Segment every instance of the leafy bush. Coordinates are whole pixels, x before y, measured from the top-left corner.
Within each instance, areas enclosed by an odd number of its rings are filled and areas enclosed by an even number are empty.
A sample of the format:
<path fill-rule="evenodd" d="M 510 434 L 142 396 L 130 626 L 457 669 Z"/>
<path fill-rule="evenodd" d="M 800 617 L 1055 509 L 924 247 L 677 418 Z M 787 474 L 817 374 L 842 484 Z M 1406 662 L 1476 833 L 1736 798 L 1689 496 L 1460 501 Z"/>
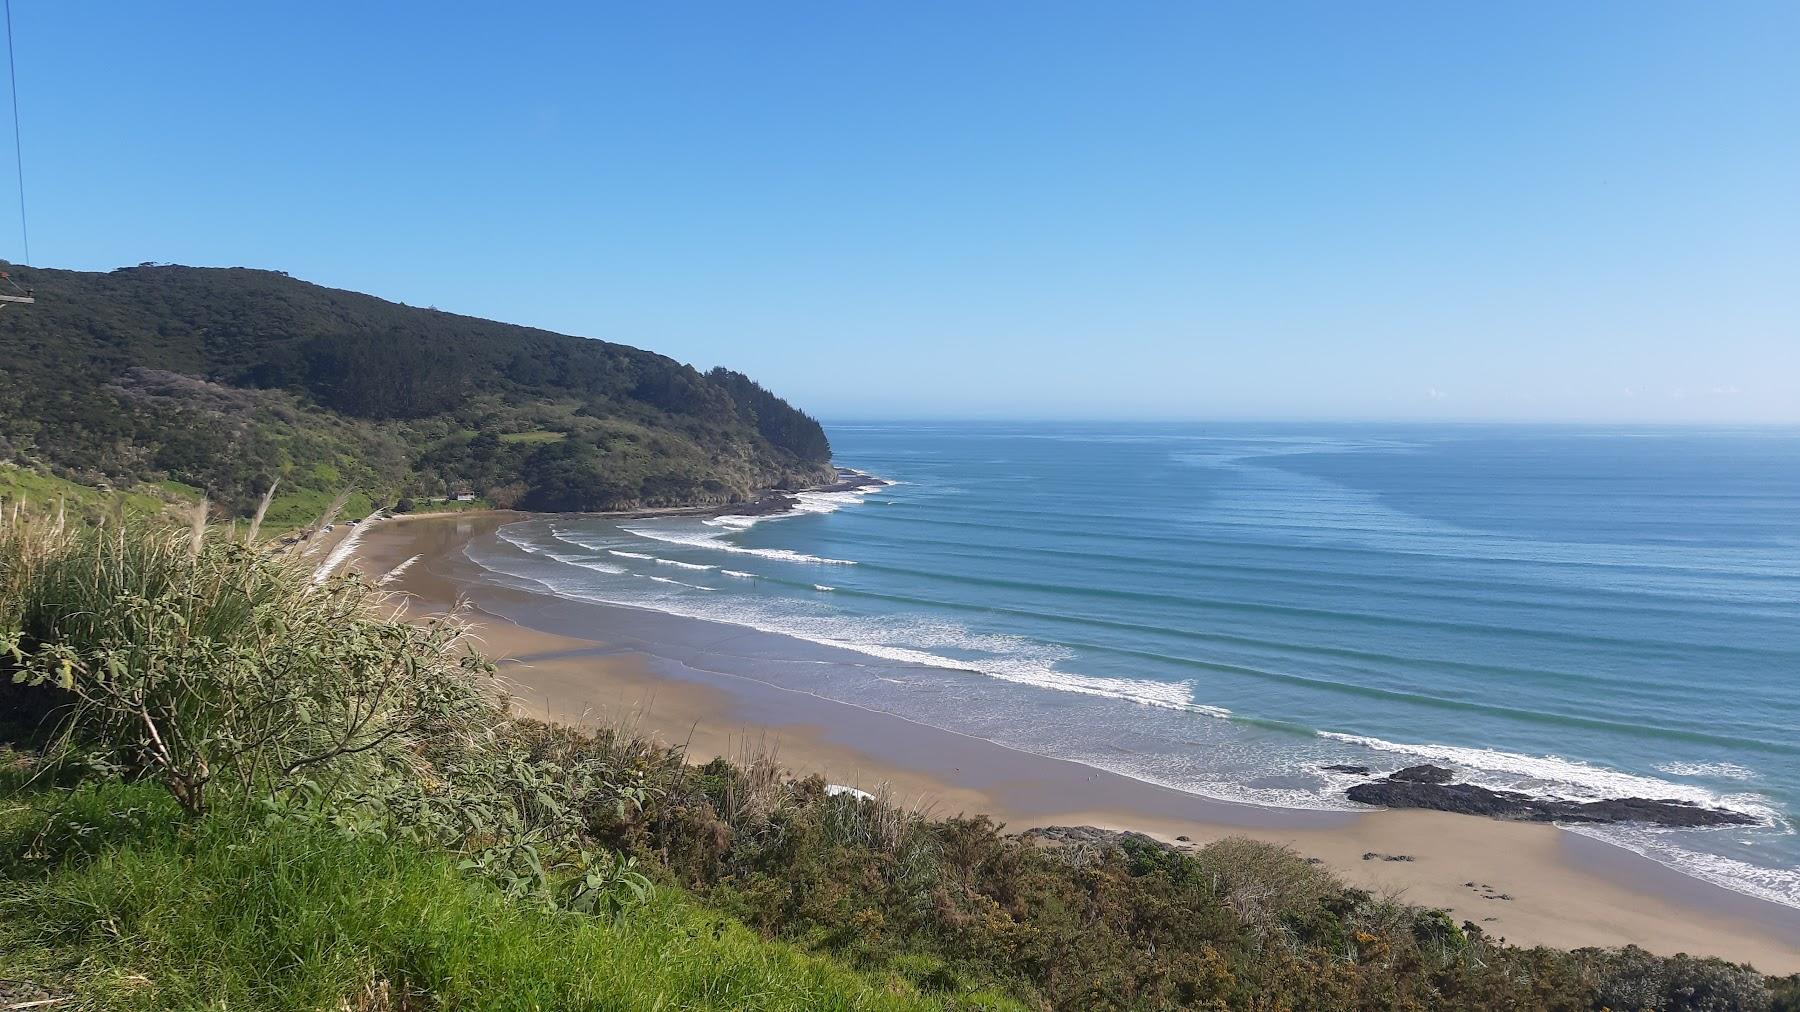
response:
<path fill-rule="evenodd" d="M 1617 950 L 1581 950 L 1576 954 L 1584 959 L 1598 995 L 1597 1002 L 1604 1007 L 1622 1010 L 1650 1009 L 1659 1012 L 1766 1012 L 1775 1006 L 1773 996 L 1765 978 L 1746 967 L 1681 955 L 1664 959 L 1635 946 L 1627 946 Z"/>
<path fill-rule="evenodd" d="M 463 624 L 453 616 L 407 623 L 378 585 L 354 575 L 333 576 L 340 550 L 320 561 L 291 546 L 258 544 L 254 523 L 244 538 L 210 536 L 198 518 L 186 528 L 155 520 L 116 519 L 93 526 L 72 525 L 15 511 L 0 528 L 0 675 L 13 684 L 10 693 L 47 711 L 60 729 L 35 779 L 45 784 L 89 771 L 160 785 L 190 819 L 222 802 L 235 812 L 252 808 L 275 822 L 320 825 L 350 836 L 393 838 L 457 852 L 463 868 L 497 883 L 507 896 L 551 905 L 562 877 L 575 879 L 563 896 L 586 909 L 615 909 L 643 898 L 648 883 L 625 859 L 590 847 L 584 830 L 589 811 L 602 804 L 622 814 L 648 796 L 639 784 L 609 782 L 611 771 L 596 761 L 556 754 L 517 734 L 489 680 L 491 664 L 462 644 Z"/>
<path fill-rule="evenodd" d="M 0 531 L 0 564 L 19 581 L 9 592 L 10 621 L 0 626 L 0 652 L 9 655 L 12 681 L 58 689 L 72 700 L 64 719 L 66 745 L 89 759 L 109 762 L 162 783 L 189 814 L 204 812 L 213 783 L 229 781 L 243 800 L 259 789 L 280 789 L 302 773 L 366 779 L 369 770 L 394 761 L 427 726 L 441 728 L 484 708 L 471 679 L 492 669 L 473 651 L 454 652 L 463 628 L 448 617 L 418 625 L 384 620 L 375 609 L 377 590 L 355 576 L 320 582 L 306 578 L 319 562 L 245 541 L 206 537 L 204 526 L 183 530 L 152 521 L 115 520 L 107 526 L 51 529 L 20 516 Z"/>

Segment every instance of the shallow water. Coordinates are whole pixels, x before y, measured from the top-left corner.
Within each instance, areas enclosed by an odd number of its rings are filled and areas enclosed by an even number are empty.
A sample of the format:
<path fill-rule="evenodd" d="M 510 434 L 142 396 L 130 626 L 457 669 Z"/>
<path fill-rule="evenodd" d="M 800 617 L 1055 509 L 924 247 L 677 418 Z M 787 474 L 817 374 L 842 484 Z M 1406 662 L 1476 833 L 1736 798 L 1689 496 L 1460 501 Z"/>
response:
<path fill-rule="evenodd" d="M 736 658 L 740 672 L 1208 796 L 1295 808 L 1350 808 L 1341 792 L 1358 778 L 1319 771 L 1324 764 L 1448 763 L 1476 783 L 1578 799 L 1639 795 L 1690 800 L 1756 814 L 1761 826 L 1697 831 L 1614 827 L 1581 829 L 1723 886 L 1800 907 L 1800 852 L 1791 821 L 1800 770 L 1800 431 L 1511 427 L 978 424 L 832 425 L 837 460 L 898 482 L 866 494 L 808 494 L 788 517 L 615 521 L 561 516 L 512 523 L 468 552 L 495 580 L 551 593 L 732 623 L 855 651 L 862 664 L 824 663 L 804 652 Z"/>

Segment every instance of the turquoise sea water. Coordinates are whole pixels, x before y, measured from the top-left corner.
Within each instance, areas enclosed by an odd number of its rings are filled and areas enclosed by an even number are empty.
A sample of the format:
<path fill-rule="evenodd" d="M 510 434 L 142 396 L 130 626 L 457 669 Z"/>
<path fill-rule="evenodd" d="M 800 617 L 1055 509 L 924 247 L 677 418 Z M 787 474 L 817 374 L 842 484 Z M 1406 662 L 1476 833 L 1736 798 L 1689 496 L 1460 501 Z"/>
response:
<path fill-rule="evenodd" d="M 1302 808 L 1353 808 L 1341 792 L 1358 778 L 1320 771 L 1324 764 L 1449 764 L 1474 783 L 1579 799 L 1636 795 L 1691 800 L 1755 814 L 1759 827 L 1682 831 L 1628 827 L 1580 828 L 1706 880 L 1800 907 L 1800 853 L 1792 818 L 1800 792 L 1800 431 L 1508 427 L 986 424 L 831 425 L 838 461 L 897 482 L 870 493 L 808 495 L 795 515 L 754 520 L 539 518 L 511 525 L 468 551 L 497 580 L 565 596 L 724 622 L 844 650 L 853 663 L 744 657 L 748 674 L 1216 798 Z"/>

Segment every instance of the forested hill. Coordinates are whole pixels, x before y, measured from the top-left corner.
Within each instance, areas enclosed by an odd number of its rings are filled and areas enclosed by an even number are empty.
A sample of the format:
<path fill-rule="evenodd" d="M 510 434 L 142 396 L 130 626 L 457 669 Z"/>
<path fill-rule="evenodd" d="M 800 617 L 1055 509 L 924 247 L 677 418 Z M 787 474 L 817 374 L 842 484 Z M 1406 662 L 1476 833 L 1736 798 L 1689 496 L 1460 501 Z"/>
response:
<path fill-rule="evenodd" d="M 594 510 L 733 502 L 765 489 L 829 480 L 830 447 L 818 422 L 739 373 L 717 368 L 708 375 L 661 355 L 616 344 L 401 305 L 359 293 L 323 288 L 273 271 L 148 265 L 98 273 L 8 267 L 17 283 L 35 290 L 37 304 L 0 311 L 0 459 L 29 464 L 84 483 L 185 485 L 201 490 L 229 509 L 246 509 L 273 477 L 295 492 L 353 487 L 385 497 L 433 497 L 470 490 L 498 505 L 547 510 Z"/>

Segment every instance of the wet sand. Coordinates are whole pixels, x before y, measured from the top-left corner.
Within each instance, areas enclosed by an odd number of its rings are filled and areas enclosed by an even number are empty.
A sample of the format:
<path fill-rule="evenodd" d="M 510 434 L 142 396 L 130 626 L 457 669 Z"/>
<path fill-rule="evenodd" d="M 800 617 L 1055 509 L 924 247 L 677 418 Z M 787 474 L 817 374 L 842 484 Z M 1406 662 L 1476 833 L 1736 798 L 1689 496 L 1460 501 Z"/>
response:
<path fill-rule="evenodd" d="M 517 516 L 504 514 L 402 519 L 380 523 L 366 534 L 358 564 L 377 574 L 416 554 L 422 557 L 397 583 L 420 615 L 445 610 L 461 598 L 521 711 L 551 720 L 611 726 L 627 724 L 672 744 L 685 744 L 694 761 L 771 751 L 789 770 L 872 791 L 884 786 L 900 801 L 938 815 L 985 813 L 1015 829 L 1051 825 L 1092 825 L 1202 843 L 1234 835 L 1276 842 L 1322 860 L 1350 884 L 1450 912 L 1510 941 L 1567 947 L 1636 944 L 1659 954 L 1686 952 L 1749 962 L 1768 973 L 1800 973 L 1800 912 L 1695 880 L 1624 850 L 1547 825 L 1514 823 L 1430 811 L 1306 812 L 1219 802 L 1066 761 L 1041 757 L 885 713 L 683 662 L 684 652 L 659 648 L 675 637 L 724 639 L 743 634 L 734 627 L 560 599 L 479 583 L 460 546 Z"/>

